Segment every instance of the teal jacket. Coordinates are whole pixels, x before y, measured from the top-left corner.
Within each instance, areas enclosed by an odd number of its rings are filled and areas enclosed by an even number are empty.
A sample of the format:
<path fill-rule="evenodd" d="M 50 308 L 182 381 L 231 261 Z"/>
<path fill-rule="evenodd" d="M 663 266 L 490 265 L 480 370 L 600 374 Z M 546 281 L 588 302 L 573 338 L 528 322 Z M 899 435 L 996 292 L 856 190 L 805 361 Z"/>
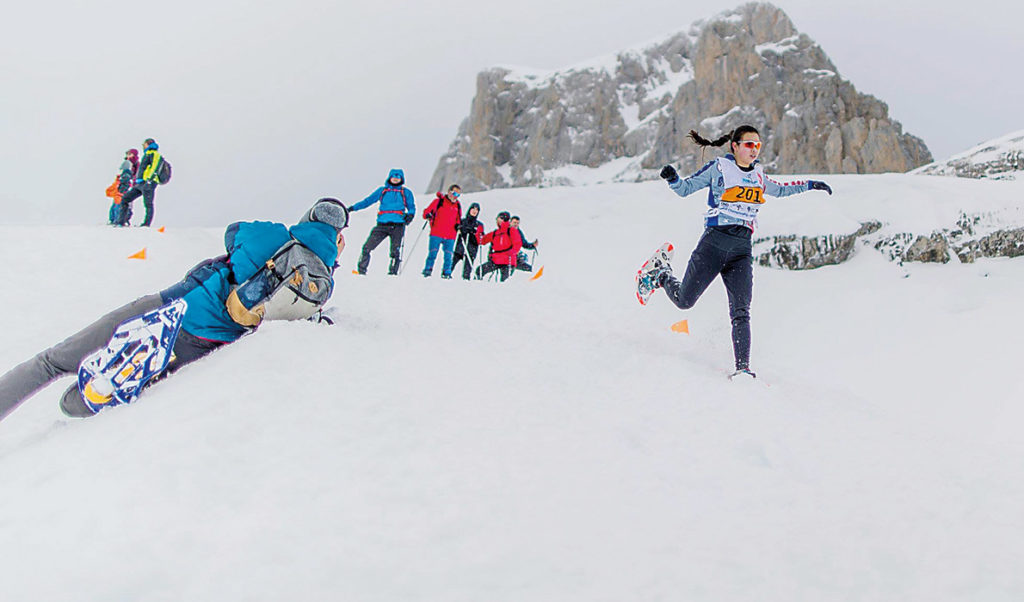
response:
<path fill-rule="evenodd" d="M 229 226 L 225 233 L 226 257 L 202 264 L 182 282 L 193 280 L 194 286 L 186 287 L 182 298 L 189 304 L 182 324 L 183 329 L 194 336 L 213 341 L 233 342 L 249 331 L 232 320 L 227 311 L 225 303 L 233 285 L 242 283 L 255 274 L 282 245 L 294 238 L 318 255 L 329 266 L 336 266 L 337 252 L 336 230 L 329 225 L 317 222 L 300 223 L 290 228 L 276 222 L 239 222 Z M 197 277 L 202 280 L 194 284 Z"/>

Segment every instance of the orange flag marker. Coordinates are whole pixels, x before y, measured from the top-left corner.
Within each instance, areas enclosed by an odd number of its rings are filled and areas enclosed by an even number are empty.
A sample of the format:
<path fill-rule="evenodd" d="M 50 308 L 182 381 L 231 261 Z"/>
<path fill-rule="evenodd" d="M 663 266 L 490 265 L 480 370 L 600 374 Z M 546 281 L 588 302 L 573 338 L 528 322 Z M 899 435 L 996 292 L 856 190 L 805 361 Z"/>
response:
<path fill-rule="evenodd" d="M 128 256 L 129 259 L 140 259 L 144 260 L 147 258 L 146 253 L 146 248 L 144 247 L 139 251 L 133 254 Z"/>
<path fill-rule="evenodd" d="M 673 332 L 689 334 L 688 321 L 684 319 L 671 325 L 671 329 Z"/>
<path fill-rule="evenodd" d="M 161 233 L 164 233 L 165 231 L 165 226 L 160 226 L 157 231 Z"/>

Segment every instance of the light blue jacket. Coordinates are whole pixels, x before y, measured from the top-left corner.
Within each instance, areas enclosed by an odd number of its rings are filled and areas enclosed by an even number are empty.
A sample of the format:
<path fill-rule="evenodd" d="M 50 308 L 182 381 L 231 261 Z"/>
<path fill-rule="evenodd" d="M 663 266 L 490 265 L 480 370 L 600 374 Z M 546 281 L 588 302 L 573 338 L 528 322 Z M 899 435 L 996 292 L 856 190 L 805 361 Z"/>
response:
<path fill-rule="evenodd" d="M 406 221 L 406 216 L 414 216 L 416 211 L 413 192 L 402 185 L 404 181 L 404 172 L 400 169 L 392 169 L 389 174 L 384 186 L 377 189 L 364 199 L 349 207 L 350 212 L 358 211 L 379 202 L 380 206 L 378 212 L 377 223 L 381 224 L 392 223 L 401 223 Z M 401 178 L 401 184 L 396 187 L 389 182 L 394 177 Z"/>
<path fill-rule="evenodd" d="M 722 195 L 726 192 L 725 177 L 719 164 L 720 161 L 730 161 L 735 167 L 735 158 L 731 153 L 709 162 L 696 172 L 685 179 L 678 179 L 667 184 L 679 196 L 684 197 L 704 188 L 709 188 L 707 204 L 709 208 L 705 218 L 705 226 L 743 225 L 753 229 L 756 221 L 756 210 L 752 211 L 753 216 L 746 218 L 735 217 L 721 212 L 730 203 L 722 201 Z M 776 197 L 785 197 L 810 190 L 810 181 L 798 181 L 786 183 L 778 183 L 764 175 L 758 161 L 754 161 L 754 165 L 760 185 L 766 195 Z"/>

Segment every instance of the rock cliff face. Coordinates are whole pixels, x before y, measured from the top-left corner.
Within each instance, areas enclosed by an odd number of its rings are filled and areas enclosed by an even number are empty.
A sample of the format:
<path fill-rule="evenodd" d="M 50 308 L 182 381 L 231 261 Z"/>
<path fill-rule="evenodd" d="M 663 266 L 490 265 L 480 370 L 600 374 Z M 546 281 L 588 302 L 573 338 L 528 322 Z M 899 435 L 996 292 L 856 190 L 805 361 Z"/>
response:
<path fill-rule="evenodd" d="M 853 173 L 904 172 L 932 161 L 930 153 L 921 139 L 902 132 L 901 125 L 889 118 L 886 104 L 860 92 L 840 75 L 822 49 L 806 35 L 798 32 L 783 11 L 767 3 L 751 3 L 692 25 L 690 29 L 646 47 L 623 51 L 615 56 L 555 72 L 535 73 L 500 67 L 479 73 L 471 112 L 433 174 L 430 191 L 458 182 L 466 192 L 505 187 L 579 184 L 652 179 L 663 164 L 675 163 L 682 172 L 693 171 L 720 149 L 704 152 L 685 138 L 691 128 L 712 139 L 744 123 L 753 124 L 763 135 L 762 161 L 770 171 L 781 173 Z"/>

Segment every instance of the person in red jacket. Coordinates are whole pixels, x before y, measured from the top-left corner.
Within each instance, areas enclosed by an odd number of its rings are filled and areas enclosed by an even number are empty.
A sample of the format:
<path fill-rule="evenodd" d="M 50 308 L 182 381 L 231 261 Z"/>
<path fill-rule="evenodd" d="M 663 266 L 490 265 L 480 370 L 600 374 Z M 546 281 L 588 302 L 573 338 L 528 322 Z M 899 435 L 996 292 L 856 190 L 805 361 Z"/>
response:
<path fill-rule="evenodd" d="M 481 279 L 491 272 L 498 270 L 503 283 L 512 273 L 516 265 L 518 252 L 522 247 L 522 239 L 517 229 L 510 228 L 510 213 L 503 210 L 496 218 L 497 228 L 479 238 L 479 244 L 491 244 L 488 261 L 476 269 L 476 278 Z"/>
<path fill-rule="evenodd" d="M 461 194 L 461 189 L 456 183 L 449 187 L 447 195 L 437 191 L 435 200 L 423 210 L 423 218 L 431 222 L 429 249 L 423 273 L 423 277 L 430 277 L 439 249 L 443 250 L 444 256 L 441 278 L 450 279 L 451 275 L 457 228 L 461 218 L 461 206 L 458 199 Z"/>

